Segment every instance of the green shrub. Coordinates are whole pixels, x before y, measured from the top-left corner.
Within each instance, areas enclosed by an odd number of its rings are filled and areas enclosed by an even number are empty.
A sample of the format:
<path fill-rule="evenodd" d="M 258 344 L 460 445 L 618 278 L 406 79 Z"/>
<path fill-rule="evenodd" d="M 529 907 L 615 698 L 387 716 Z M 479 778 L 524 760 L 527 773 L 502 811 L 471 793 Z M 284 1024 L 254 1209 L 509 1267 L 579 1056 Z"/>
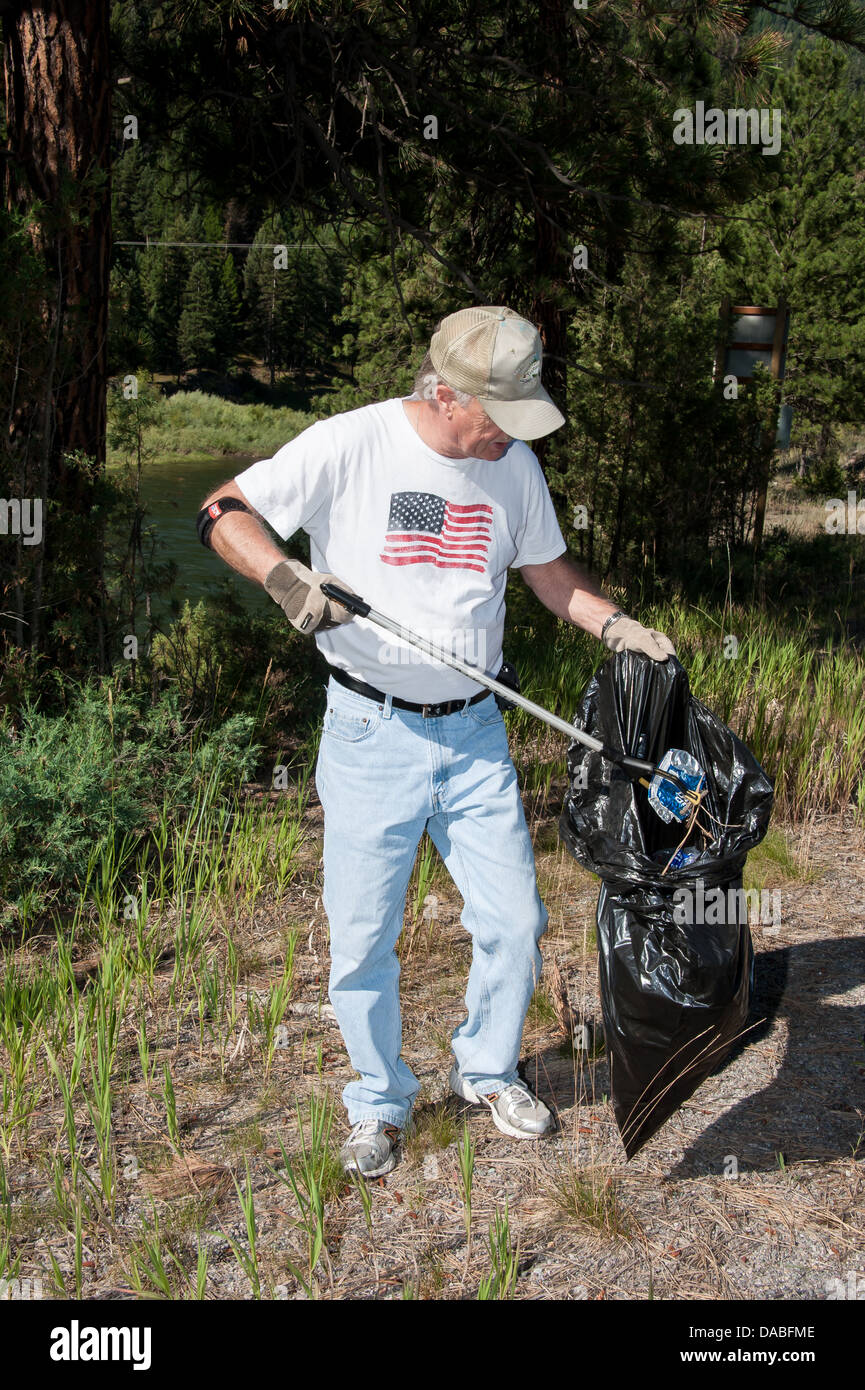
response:
<path fill-rule="evenodd" d="M 181 810 L 205 776 L 215 777 L 220 788 L 232 787 L 252 776 L 261 748 L 251 742 L 255 719 L 249 714 L 233 714 L 206 739 L 191 731 L 180 717 L 176 692 L 166 692 L 151 706 L 142 695 L 104 682 L 81 687 L 66 713 L 59 716 L 42 714 L 27 703 L 14 723 L 0 725 L 0 923 L 8 924 L 15 914 L 15 905 L 26 896 L 31 905 L 66 900 L 82 882 L 92 853 L 146 831 L 166 800 Z"/>
<path fill-rule="evenodd" d="M 282 744 L 286 737 L 304 737 L 322 702 L 321 687 L 326 681 L 326 666 L 313 642 L 292 629 L 274 604 L 273 614 L 252 614 L 231 603 L 200 601 L 193 607 L 187 602 L 167 633 L 155 636 L 151 656 L 155 678 L 176 691 L 186 717 L 200 719 L 209 724 L 237 711 L 256 717 L 256 735 L 270 743 Z"/>
<path fill-rule="evenodd" d="M 207 394 L 200 390 L 159 397 L 152 403 L 142 430 L 142 446 L 147 457 L 163 458 L 180 455 L 258 454 L 261 458 L 271 456 L 283 445 L 313 423 L 314 416 L 286 407 L 276 407 L 263 403 L 243 404 Z M 120 434 L 120 414 L 123 405 L 115 391 L 109 394 L 109 442 L 116 446 L 109 450 L 109 463 L 116 463 L 127 456 Z"/>

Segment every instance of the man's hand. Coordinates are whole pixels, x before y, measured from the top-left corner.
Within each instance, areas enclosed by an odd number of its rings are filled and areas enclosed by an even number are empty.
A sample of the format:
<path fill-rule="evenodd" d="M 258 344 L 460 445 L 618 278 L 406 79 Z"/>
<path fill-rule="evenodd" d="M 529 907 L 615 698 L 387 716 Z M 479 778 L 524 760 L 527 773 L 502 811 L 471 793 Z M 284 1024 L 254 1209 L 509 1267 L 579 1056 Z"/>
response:
<path fill-rule="evenodd" d="M 264 580 L 264 589 L 282 608 L 289 620 L 296 629 L 305 633 L 329 629 L 351 620 L 353 614 L 337 602 L 328 600 L 321 591 L 321 585 L 326 582 L 334 583 L 351 593 L 356 592 L 334 575 L 315 573 L 295 559 L 283 559 L 270 570 Z"/>
<path fill-rule="evenodd" d="M 629 650 L 638 651 L 657 661 L 664 661 L 668 656 L 675 655 L 675 650 L 669 639 L 659 631 L 645 628 L 637 621 L 623 615 L 608 625 L 602 639 L 607 647 L 613 651 Z"/>

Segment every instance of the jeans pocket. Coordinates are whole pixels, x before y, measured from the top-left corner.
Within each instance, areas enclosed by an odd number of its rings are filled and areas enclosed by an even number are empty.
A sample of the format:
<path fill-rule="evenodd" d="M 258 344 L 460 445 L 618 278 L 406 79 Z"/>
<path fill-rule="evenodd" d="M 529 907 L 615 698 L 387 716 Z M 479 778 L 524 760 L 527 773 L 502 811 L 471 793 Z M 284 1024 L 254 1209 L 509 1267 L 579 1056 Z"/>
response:
<path fill-rule="evenodd" d="M 370 737 L 380 725 L 382 716 L 380 709 L 371 704 L 367 707 L 352 708 L 342 703 L 337 704 L 330 699 L 324 715 L 323 732 L 332 738 L 344 743 L 358 743 Z"/>
<path fill-rule="evenodd" d="M 469 717 L 477 724 L 483 727 L 491 725 L 502 720 L 502 716 L 492 692 L 487 698 L 474 706 L 470 706 L 468 710 Z"/>

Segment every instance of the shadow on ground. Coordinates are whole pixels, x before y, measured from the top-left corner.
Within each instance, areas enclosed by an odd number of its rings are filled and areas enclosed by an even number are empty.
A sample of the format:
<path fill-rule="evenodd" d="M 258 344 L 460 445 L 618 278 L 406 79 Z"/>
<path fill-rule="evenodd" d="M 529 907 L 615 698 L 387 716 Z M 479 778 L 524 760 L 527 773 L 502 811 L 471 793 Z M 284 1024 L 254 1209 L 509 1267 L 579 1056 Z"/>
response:
<path fill-rule="evenodd" d="M 777 1168 L 779 1152 L 786 1162 L 865 1158 L 865 1048 L 865 1006 L 837 1001 L 865 981 L 865 946 L 860 936 L 830 938 L 758 953 L 750 1021 L 758 1025 L 738 1043 L 724 1070 L 729 1076 L 772 1031 L 777 1021 L 786 1021 L 786 1048 L 773 1082 L 738 1102 L 699 1136 L 669 1175 L 673 1177 L 722 1172 L 725 1155 L 736 1155 L 740 1170 Z"/>
<path fill-rule="evenodd" d="M 709 1080 L 721 1088 L 717 1100 L 723 1104 L 725 1085 L 734 1093 L 748 1092 L 690 1143 L 682 1159 L 669 1172 L 670 1179 L 723 1174 L 728 1156 L 736 1156 L 739 1172 L 777 1170 L 779 1152 L 786 1162 L 865 1159 L 865 1005 L 837 1001 L 865 981 L 865 946 L 861 937 L 847 936 L 757 952 L 748 1031 Z M 609 1068 L 603 1052 L 591 1062 L 570 1056 L 567 1049 L 549 1047 L 527 1061 L 522 1074 L 548 1104 L 552 1102 L 561 1114 L 577 1106 L 599 1105 L 609 1093 Z M 749 1084 L 750 1060 L 760 1058 L 760 1072 L 766 1067 L 760 1050 L 782 1021 L 786 1026 L 783 1056 L 771 1085 Z"/>

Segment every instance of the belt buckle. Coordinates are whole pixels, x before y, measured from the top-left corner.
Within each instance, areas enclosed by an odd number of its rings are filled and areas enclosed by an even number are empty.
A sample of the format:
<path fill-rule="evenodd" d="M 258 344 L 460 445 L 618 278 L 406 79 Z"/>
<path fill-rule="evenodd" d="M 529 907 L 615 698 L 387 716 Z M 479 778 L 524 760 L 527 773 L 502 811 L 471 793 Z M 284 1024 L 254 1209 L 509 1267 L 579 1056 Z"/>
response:
<path fill-rule="evenodd" d="M 427 718 L 433 718 L 440 717 L 449 711 L 450 702 L 439 702 L 434 704 L 424 704 L 422 707 L 422 717 Z"/>

